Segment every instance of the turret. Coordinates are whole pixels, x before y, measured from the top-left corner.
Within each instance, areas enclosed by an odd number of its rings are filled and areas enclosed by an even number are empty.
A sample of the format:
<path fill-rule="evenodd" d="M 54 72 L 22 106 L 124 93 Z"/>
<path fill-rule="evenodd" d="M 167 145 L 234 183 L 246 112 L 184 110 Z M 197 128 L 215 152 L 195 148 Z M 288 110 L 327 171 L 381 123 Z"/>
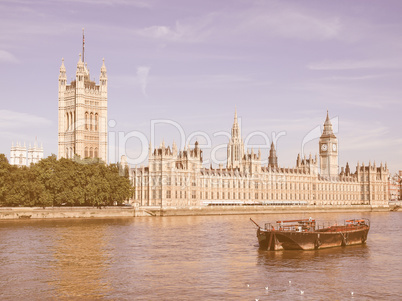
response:
<path fill-rule="evenodd" d="M 177 146 L 175 142 L 176 141 L 173 141 L 172 148 L 172 152 L 174 157 L 177 156 L 177 149 L 178 151 Z"/>
<path fill-rule="evenodd" d="M 81 54 L 79 54 L 79 61 L 77 62 L 76 79 L 76 92 L 82 94 L 84 93 L 84 82 L 86 73 L 85 70 L 85 65 L 81 58 Z"/>
<path fill-rule="evenodd" d="M 271 144 L 270 154 L 268 160 L 268 167 L 273 168 L 271 169 L 278 168 L 278 159 L 276 153 L 275 147 L 273 141 Z"/>
<path fill-rule="evenodd" d="M 107 70 L 105 66 L 105 61 L 103 57 L 103 61 L 101 69 L 100 78 L 100 90 L 102 94 L 102 96 L 105 95 L 107 96 Z"/>
<path fill-rule="evenodd" d="M 63 96 L 64 99 L 64 95 L 63 94 L 66 88 L 67 77 L 66 76 L 66 69 L 64 63 L 64 58 L 62 58 L 62 63 L 60 67 L 59 80 L 59 99 L 60 101 L 60 96 Z"/>

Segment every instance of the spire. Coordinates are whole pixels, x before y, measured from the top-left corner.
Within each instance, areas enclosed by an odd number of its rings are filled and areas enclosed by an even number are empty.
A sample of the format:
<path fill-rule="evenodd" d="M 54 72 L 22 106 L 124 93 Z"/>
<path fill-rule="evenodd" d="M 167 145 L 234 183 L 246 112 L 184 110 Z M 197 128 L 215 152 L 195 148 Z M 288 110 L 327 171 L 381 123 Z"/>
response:
<path fill-rule="evenodd" d="M 237 113 L 237 108 L 235 104 L 235 109 L 234 120 L 236 124 L 237 122 L 237 118 L 238 120 Z"/>
<path fill-rule="evenodd" d="M 324 123 L 324 128 L 321 136 L 322 138 L 327 137 L 336 138 L 336 137 L 333 132 L 332 124 L 330 120 L 328 111 L 327 109 L 327 114 L 326 119 Z"/>
<path fill-rule="evenodd" d="M 64 71 L 65 72 L 66 71 L 64 63 L 64 58 L 62 58 L 62 63 L 60 67 L 60 73 Z"/>
<path fill-rule="evenodd" d="M 271 146 L 270 153 L 268 159 L 268 167 L 274 168 L 278 168 L 278 159 L 276 153 L 275 146 L 274 148 L 274 144 L 272 141 Z"/>

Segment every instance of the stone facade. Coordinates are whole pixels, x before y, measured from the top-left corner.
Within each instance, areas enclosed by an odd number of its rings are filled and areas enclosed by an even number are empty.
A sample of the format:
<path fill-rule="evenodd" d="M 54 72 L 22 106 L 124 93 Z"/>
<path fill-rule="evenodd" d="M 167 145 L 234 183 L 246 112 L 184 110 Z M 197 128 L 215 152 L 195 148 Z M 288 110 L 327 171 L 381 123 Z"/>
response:
<path fill-rule="evenodd" d="M 101 68 L 99 85 L 90 80 L 90 74 L 86 63 L 82 60 L 80 55 L 77 65 L 76 76 L 74 80 L 67 84 L 66 70 L 64 64 L 64 58 L 60 67 L 59 82 L 59 106 L 58 129 L 58 158 L 73 158 L 76 154 L 83 158 L 99 158 L 107 163 L 107 73 L 104 61 Z"/>
<path fill-rule="evenodd" d="M 389 177 L 389 200 L 392 201 L 402 200 L 402 171 L 399 171 L 399 173 Z"/>
<path fill-rule="evenodd" d="M 130 176 L 135 188 L 134 201 L 138 206 L 181 207 L 186 207 L 210 205 L 245 205 L 249 204 L 274 205 L 357 205 L 388 206 L 388 170 L 386 165 L 377 167 L 375 163 L 368 166 L 357 164 L 356 171 L 352 173 L 348 164 L 338 172 L 338 156 L 337 139 L 334 134 L 328 115 L 324 124 L 324 130 L 319 142 L 320 158 L 320 166 L 316 157 L 301 158 L 298 154 L 295 167 L 291 168 L 279 167 L 274 144 L 272 144 L 268 161 L 268 166 L 262 166 L 260 150 L 256 153 L 252 150 L 245 153 L 236 114 L 232 130 L 232 137 L 227 148 L 228 156 L 226 168 L 204 168 L 202 151 L 196 142 L 193 150 L 188 147 L 178 153 L 175 142 L 171 148 L 162 143 L 160 147 L 154 150 L 150 144 L 149 151 L 149 166 L 131 169 Z"/>
<path fill-rule="evenodd" d="M 28 150 L 24 142 L 23 147 L 20 143 L 16 142 L 18 143 L 15 146 L 12 144 L 10 152 L 10 165 L 25 166 L 29 165 L 28 166 L 32 163 L 35 164 L 39 162 L 43 157 L 44 152 L 42 144 L 39 148 L 37 141 L 36 139 L 32 148 L 30 144 Z"/>
<path fill-rule="evenodd" d="M 8 162 L 12 165 L 22 166 L 26 166 L 27 164 L 27 151 L 26 144 L 22 145 L 18 142 L 17 142 L 15 146 L 14 146 L 13 142 L 12 144 L 10 152 L 10 162 Z"/>

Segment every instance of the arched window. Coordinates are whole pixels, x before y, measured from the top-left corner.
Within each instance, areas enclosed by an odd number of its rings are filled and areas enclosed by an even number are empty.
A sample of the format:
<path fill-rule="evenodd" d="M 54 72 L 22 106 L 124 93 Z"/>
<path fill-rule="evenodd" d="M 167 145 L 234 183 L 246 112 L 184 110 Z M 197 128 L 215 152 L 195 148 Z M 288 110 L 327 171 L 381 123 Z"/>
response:
<path fill-rule="evenodd" d="M 70 116 L 70 129 L 73 130 L 74 130 L 73 123 L 73 114 L 71 111 Z"/>
<path fill-rule="evenodd" d="M 95 131 L 99 130 L 98 129 L 98 113 L 96 113 L 95 116 Z"/>
<path fill-rule="evenodd" d="M 93 149 L 91 146 L 90 151 L 90 157 L 93 158 Z"/>
<path fill-rule="evenodd" d="M 94 157 L 97 158 L 98 158 L 98 148 L 95 148 L 94 153 Z"/>
<path fill-rule="evenodd" d="M 85 147 L 85 158 L 87 158 L 89 156 L 88 151 L 88 147 Z"/>
<path fill-rule="evenodd" d="M 67 147 L 66 149 L 66 154 L 65 154 L 67 159 L 68 157 L 69 159 L 68 155 L 69 157 L 69 151 Z"/>
<path fill-rule="evenodd" d="M 69 127 L 69 113 L 66 113 L 66 128 L 68 131 Z"/>
<path fill-rule="evenodd" d="M 71 146 L 70 151 L 70 158 L 73 158 L 73 149 Z"/>
<path fill-rule="evenodd" d="M 85 130 L 88 130 L 89 129 L 88 122 L 88 112 L 85 112 Z"/>
<path fill-rule="evenodd" d="M 19 164 L 22 165 L 23 159 L 23 155 L 21 154 L 20 153 Z"/>
<path fill-rule="evenodd" d="M 93 114 L 91 111 L 90 116 L 90 129 L 92 132 L 93 128 Z"/>

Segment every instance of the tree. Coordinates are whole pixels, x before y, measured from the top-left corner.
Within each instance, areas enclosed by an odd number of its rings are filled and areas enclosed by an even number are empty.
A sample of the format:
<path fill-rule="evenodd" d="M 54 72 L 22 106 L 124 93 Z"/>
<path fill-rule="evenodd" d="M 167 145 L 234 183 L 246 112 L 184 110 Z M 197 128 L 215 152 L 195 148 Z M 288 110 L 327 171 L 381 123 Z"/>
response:
<path fill-rule="evenodd" d="M 132 195 L 132 188 L 128 176 L 128 169 L 119 174 L 119 166 L 115 164 L 106 165 L 101 161 L 97 159 L 82 159 L 78 157 L 73 160 L 62 158 L 59 161 L 54 154 L 29 167 L 24 167 L 20 168 L 10 165 L 4 155 L 0 154 L 0 206 L 55 206 L 66 205 L 75 206 L 86 205 L 102 207 L 101 206 L 111 205 L 115 202 L 120 204 Z"/>

